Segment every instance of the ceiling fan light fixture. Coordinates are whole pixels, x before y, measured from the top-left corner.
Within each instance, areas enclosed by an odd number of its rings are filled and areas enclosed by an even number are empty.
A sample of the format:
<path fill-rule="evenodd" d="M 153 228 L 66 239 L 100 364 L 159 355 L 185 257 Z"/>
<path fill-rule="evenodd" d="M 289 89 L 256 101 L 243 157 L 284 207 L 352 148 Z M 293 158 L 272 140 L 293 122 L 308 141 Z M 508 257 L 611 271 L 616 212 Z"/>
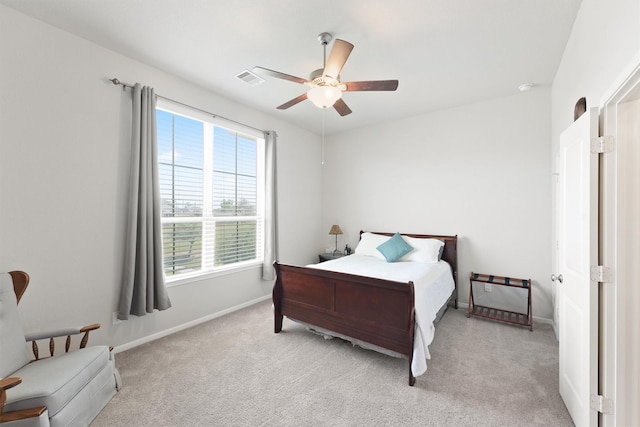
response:
<path fill-rule="evenodd" d="M 319 108 L 328 108 L 333 106 L 337 100 L 341 98 L 342 92 L 338 87 L 332 86 L 317 86 L 310 89 L 307 93 L 307 98 L 312 101 L 313 104 Z"/>

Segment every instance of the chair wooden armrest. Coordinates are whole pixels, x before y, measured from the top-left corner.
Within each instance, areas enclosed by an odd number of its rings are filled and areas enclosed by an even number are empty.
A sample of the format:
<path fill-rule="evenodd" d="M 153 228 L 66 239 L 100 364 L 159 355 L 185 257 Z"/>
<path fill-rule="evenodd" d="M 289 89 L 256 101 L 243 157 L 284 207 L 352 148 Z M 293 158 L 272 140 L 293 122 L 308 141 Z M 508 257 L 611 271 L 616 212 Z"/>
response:
<path fill-rule="evenodd" d="M 4 413 L 4 407 L 6 400 L 6 390 L 11 388 L 21 383 L 21 379 L 17 377 L 10 377 L 8 378 L 0 379 L 0 423 L 2 423 L 24 419 L 38 417 L 46 410 L 46 407 L 37 407 Z"/>
<path fill-rule="evenodd" d="M 54 338 L 66 336 L 65 347 L 65 352 L 69 352 L 71 345 L 71 337 L 75 335 L 84 334 L 81 339 L 79 346 L 79 349 L 85 348 L 89 339 L 89 333 L 94 330 L 99 329 L 101 325 L 97 323 L 80 327 L 76 327 L 38 333 L 25 334 L 26 341 L 31 342 L 33 354 L 36 360 L 40 359 L 39 349 L 37 341 L 47 339 L 49 340 L 49 350 L 50 356 L 53 356 L 55 351 L 55 342 Z"/>
<path fill-rule="evenodd" d="M 0 389 L 5 390 L 9 389 L 21 383 L 22 381 L 20 378 L 16 377 L 8 377 L 6 378 L 0 379 Z"/>
<path fill-rule="evenodd" d="M 39 407 L 30 408 L 14 411 L 8 412 L 0 415 L 0 424 L 5 423 L 32 418 L 36 418 L 41 416 L 47 409 L 44 405 Z"/>
<path fill-rule="evenodd" d="M 11 388 L 21 383 L 23 381 L 17 377 L 9 377 L 7 378 L 0 379 L 0 421 L 2 421 L 3 417 L 4 406 L 6 401 L 6 390 Z"/>

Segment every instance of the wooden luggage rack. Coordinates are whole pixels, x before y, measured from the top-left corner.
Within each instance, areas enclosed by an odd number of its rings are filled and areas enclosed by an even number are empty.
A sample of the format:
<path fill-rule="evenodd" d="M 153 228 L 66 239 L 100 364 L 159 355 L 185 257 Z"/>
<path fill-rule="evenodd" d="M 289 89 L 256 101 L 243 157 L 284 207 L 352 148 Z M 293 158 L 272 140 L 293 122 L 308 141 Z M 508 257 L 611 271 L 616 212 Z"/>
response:
<path fill-rule="evenodd" d="M 529 326 L 530 331 L 533 331 L 532 311 L 531 290 L 531 279 L 522 279 L 483 274 L 475 273 L 470 273 L 470 284 L 469 301 L 467 317 L 473 315 L 524 326 Z M 491 307 L 476 305 L 474 301 L 473 286 L 473 282 L 488 283 L 501 286 L 506 286 L 527 289 L 527 313 L 514 312 Z"/>

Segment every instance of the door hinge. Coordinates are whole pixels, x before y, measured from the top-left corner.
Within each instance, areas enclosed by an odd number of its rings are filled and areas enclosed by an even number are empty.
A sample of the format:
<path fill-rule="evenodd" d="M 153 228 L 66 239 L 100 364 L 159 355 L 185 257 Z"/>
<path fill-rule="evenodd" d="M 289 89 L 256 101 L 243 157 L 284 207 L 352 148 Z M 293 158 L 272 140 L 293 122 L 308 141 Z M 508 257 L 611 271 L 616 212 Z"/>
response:
<path fill-rule="evenodd" d="M 612 136 L 602 136 L 598 137 L 591 138 L 591 152 L 595 154 L 605 153 L 609 153 L 615 151 L 615 138 Z"/>
<path fill-rule="evenodd" d="M 590 402 L 590 407 L 591 409 L 604 414 L 609 414 L 613 413 L 613 400 L 600 395 L 591 395 Z"/>
<path fill-rule="evenodd" d="M 590 280 L 596 282 L 605 283 L 609 283 L 613 282 L 614 277 L 613 276 L 614 273 L 612 268 L 607 267 L 600 265 L 590 266 Z"/>

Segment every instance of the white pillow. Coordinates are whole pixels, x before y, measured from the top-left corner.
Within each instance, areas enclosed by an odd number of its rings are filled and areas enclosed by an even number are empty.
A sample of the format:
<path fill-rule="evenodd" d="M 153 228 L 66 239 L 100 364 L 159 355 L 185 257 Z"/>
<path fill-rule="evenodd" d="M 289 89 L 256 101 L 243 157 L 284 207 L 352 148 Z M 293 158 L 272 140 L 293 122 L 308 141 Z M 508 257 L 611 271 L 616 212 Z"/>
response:
<path fill-rule="evenodd" d="M 415 249 L 402 257 L 401 257 L 399 261 L 408 261 L 428 263 L 437 263 L 440 259 L 441 254 L 444 244 L 442 240 L 431 238 L 416 238 L 402 235 L 403 237 L 408 244 Z"/>
<path fill-rule="evenodd" d="M 386 261 L 386 260 L 382 253 L 376 249 L 377 247 L 382 244 L 389 240 L 392 237 L 390 236 L 381 235 L 367 232 L 361 234 L 361 238 L 355 250 L 355 254 L 360 255 L 372 256 Z"/>

